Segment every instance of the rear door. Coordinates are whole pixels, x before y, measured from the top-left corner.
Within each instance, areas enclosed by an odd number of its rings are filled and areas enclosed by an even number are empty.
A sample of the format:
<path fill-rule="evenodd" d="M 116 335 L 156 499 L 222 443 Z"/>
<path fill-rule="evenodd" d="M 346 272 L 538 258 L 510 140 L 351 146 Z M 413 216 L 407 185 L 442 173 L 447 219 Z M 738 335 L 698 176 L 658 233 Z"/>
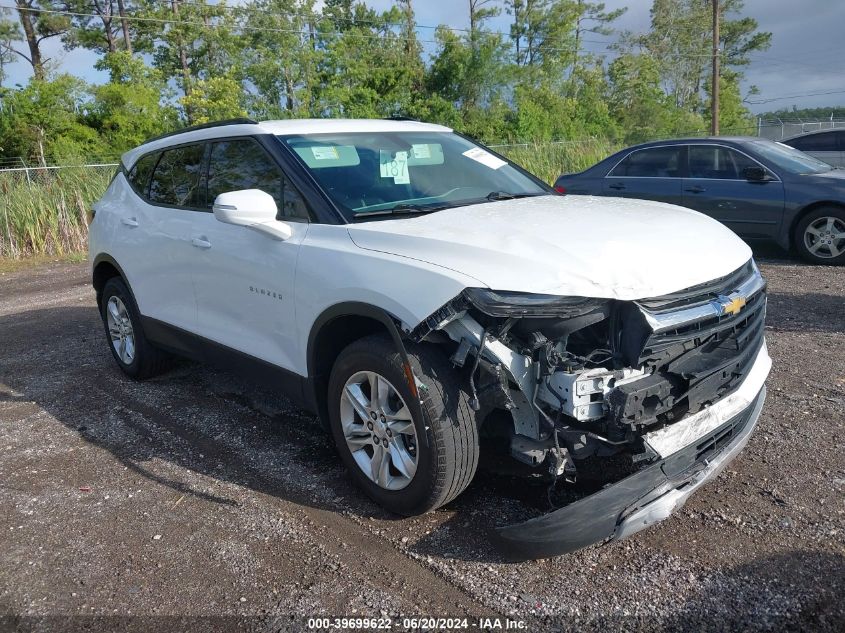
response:
<path fill-rule="evenodd" d="M 738 234 L 751 238 L 773 237 L 777 235 L 784 214 L 784 191 L 783 184 L 776 175 L 746 154 L 730 147 L 713 144 L 691 144 L 688 150 L 688 177 L 683 180 L 683 204 L 723 222 Z M 748 181 L 744 174 L 747 167 L 764 168 L 769 179 L 765 181 Z"/>
<path fill-rule="evenodd" d="M 603 195 L 653 200 L 675 204 L 683 204 L 682 186 L 683 166 L 685 162 L 685 147 L 681 145 L 668 145 L 634 150 L 613 167 L 603 180 L 602 187 Z"/>
<path fill-rule="evenodd" d="M 189 331 L 196 329 L 196 305 L 190 270 L 192 250 L 190 242 L 192 219 L 203 207 L 202 187 L 203 143 L 174 147 L 140 158 L 128 176 L 137 194 L 120 220 L 125 257 L 121 264 L 129 273 L 134 296 L 143 315 Z"/>
<path fill-rule="evenodd" d="M 292 371 L 302 342 L 295 325 L 294 284 L 300 245 L 309 228 L 309 212 L 303 199 L 284 175 L 278 165 L 258 142 L 250 138 L 216 139 L 210 143 L 207 180 L 207 213 L 199 214 L 193 229 L 192 239 L 198 246 L 194 254 L 194 283 L 197 295 L 199 331 L 202 336 L 227 347 Z M 279 210 L 278 219 L 289 224 L 293 235 L 283 242 L 248 228 L 219 222 L 212 213 L 213 201 L 219 194 L 244 189 L 259 189 L 273 196 Z"/>

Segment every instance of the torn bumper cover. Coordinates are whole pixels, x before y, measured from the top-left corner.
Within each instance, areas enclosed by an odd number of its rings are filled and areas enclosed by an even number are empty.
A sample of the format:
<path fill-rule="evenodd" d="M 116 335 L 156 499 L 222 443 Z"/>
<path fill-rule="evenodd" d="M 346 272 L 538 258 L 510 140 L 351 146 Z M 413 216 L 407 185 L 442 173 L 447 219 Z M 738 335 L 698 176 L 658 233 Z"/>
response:
<path fill-rule="evenodd" d="M 671 434 L 657 432 L 650 439 L 661 458 L 634 474 L 553 512 L 522 523 L 496 529 L 493 539 L 505 555 L 514 560 L 524 560 L 556 556 L 607 540 L 622 539 L 666 518 L 683 506 L 689 496 L 702 485 L 717 476 L 728 463 L 734 459 L 745 446 L 758 420 L 766 394 L 764 381 L 772 364 L 764 344 L 758 354 L 751 372 L 737 391 L 705 410 L 665 429 L 674 429 Z"/>

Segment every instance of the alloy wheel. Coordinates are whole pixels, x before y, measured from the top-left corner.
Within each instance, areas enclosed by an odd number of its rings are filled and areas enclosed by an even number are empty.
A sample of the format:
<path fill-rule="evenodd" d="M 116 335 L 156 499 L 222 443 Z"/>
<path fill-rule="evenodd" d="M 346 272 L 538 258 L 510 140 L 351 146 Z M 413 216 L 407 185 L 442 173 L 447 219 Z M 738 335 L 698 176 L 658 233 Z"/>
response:
<path fill-rule="evenodd" d="M 416 430 L 410 410 L 394 386 L 385 378 L 376 372 L 361 371 L 356 373 L 347 380 L 341 396 L 340 417 L 343 433 L 348 447 L 355 462 L 368 478 L 380 487 L 389 490 L 401 490 L 410 484 L 416 472 L 419 456 Z"/>
<path fill-rule="evenodd" d="M 119 296 L 111 296 L 107 303 L 106 312 L 108 332 L 115 351 L 121 362 L 127 365 L 131 364 L 135 357 L 135 337 L 131 319 L 124 303 Z"/>
<path fill-rule="evenodd" d="M 809 252 L 818 258 L 829 259 L 837 257 L 845 251 L 845 221 L 835 217 L 821 217 L 811 222 L 806 228 L 804 234 L 805 245 Z"/>

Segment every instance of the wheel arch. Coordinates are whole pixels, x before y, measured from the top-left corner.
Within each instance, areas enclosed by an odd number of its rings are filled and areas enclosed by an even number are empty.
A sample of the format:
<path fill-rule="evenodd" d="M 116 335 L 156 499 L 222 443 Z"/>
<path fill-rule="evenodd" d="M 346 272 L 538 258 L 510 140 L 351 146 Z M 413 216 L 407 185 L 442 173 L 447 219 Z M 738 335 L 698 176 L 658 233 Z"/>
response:
<path fill-rule="evenodd" d="M 845 211 L 845 203 L 834 200 L 826 200 L 824 201 L 815 201 L 807 205 L 797 212 L 791 222 L 789 228 L 788 237 L 790 246 L 795 247 L 795 231 L 800 221 L 813 211 L 819 208 L 832 206 Z"/>
<path fill-rule="evenodd" d="M 385 310 L 370 304 L 355 302 L 346 302 L 329 307 L 315 320 L 308 337 L 307 352 L 307 366 L 310 389 L 314 407 L 324 425 L 328 428 L 328 379 L 335 362 L 342 350 L 354 341 L 369 335 L 382 332 L 390 336 L 403 361 L 412 392 L 417 395 L 416 385 L 401 334 L 400 321 Z"/>
<path fill-rule="evenodd" d="M 119 277 L 124 281 L 131 294 L 132 291 L 127 278 L 123 270 L 115 259 L 106 253 L 101 253 L 96 256 L 92 267 L 92 284 L 96 292 L 96 301 L 99 308 L 103 289 L 108 280 L 114 277 Z"/>

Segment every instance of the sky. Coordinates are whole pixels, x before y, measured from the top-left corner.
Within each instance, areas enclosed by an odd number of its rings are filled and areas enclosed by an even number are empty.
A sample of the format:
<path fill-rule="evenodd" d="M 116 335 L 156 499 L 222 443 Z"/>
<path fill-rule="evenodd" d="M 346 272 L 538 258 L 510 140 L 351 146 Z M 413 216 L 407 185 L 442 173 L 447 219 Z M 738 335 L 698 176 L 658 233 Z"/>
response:
<path fill-rule="evenodd" d="M 764 103 L 749 104 L 750 111 L 757 113 L 793 107 L 845 106 L 845 38 L 842 33 L 845 22 L 845 0 L 746 0 L 744 14 L 756 18 L 761 30 L 773 32 L 771 49 L 761 53 L 755 53 L 751 64 L 745 71 L 744 89 L 746 93 L 753 84 L 761 93 L 748 99 Z M 414 5 L 418 23 L 423 27 L 445 24 L 455 28 L 468 27 L 467 0 L 415 0 Z M 104 82 L 107 78 L 105 73 L 95 70 L 96 55 L 86 50 L 63 51 L 56 37 L 45 43 L 45 55 L 53 59 L 61 70 L 73 73 L 90 82 Z M 608 10 L 627 6 L 628 10 L 614 25 L 620 31 L 629 30 L 636 33 L 648 30 L 651 2 L 647 0 L 605 0 Z M 7 68 L 9 75 L 6 85 L 26 82 L 31 72 L 27 62 L 18 62 Z M 508 31 L 510 17 L 503 12 L 501 16 L 489 22 L 486 29 Z M 377 9 L 385 9 L 391 5 L 391 0 L 368 0 L 367 4 Z M 419 28 L 419 37 L 423 40 L 433 40 L 433 28 Z M 600 52 L 604 48 L 602 44 L 587 44 L 586 49 Z M 591 36 L 592 40 L 602 39 L 613 40 L 613 36 L 606 38 Z M 803 96 L 823 92 L 836 92 L 832 94 Z M 9 0 L 0 4 L 12 4 Z"/>

